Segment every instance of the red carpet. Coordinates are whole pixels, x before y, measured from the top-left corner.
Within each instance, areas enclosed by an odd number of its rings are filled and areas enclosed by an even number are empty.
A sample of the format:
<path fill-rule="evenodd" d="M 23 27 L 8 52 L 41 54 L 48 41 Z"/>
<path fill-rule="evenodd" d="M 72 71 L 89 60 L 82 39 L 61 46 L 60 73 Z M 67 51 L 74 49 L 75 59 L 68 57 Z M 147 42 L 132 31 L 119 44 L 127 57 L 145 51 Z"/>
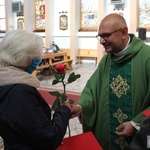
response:
<path fill-rule="evenodd" d="M 47 102 L 48 104 L 52 104 L 54 102 L 55 98 L 55 97 L 50 94 L 49 91 L 58 91 L 54 89 L 43 88 L 39 88 L 38 90 Z M 74 103 L 75 105 L 78 100 L 80 96 L 80 93 L 72 92 L 67 92 L 68 99 L 73 99 L 74 101 Z"/>
<path fill-rule="evenodd" d="M 90 132 L 85 133 L 81 134 L 66 138 L 64 138 L 62 142 L 64 143 L 60 145 L 57 149 L 58 150 L 93 150 L 91 149 L 98 150 L 102 150 L 101 146 L 98 143 L 96 139 L 92 133 Z M 52 104 L 54 102 L 55 98 L 55 97 L 50 94 L 49 91 L 56 91 L 55 89 L 41 88 L 38 89 L 38 90 L 47 102 L 48 104 Z M 80 96 L 80 93 L 72 92 L 67 92 L 67 95 L 69 99 L 73 99 L 75 103 L 75 105 L 78 100 Z"/>

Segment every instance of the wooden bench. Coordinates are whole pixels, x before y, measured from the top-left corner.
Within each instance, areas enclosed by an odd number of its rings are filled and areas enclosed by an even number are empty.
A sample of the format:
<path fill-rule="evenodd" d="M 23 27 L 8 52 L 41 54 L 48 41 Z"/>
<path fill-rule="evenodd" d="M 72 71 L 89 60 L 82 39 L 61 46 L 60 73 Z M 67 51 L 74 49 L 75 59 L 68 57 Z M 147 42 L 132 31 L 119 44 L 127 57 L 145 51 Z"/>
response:
<path fill-rule="evenodd" d="M 73 60 L 74 59 L 70 59 L 66 60 L 57 62 L 51 64 L 51 66 L 55 66 L 60 63 L 66 64 L 65 65 L 67 70 L 73 70 L 72 64 Z"/>
<path fill-rule="evenodd" d="M 68 60 L 70 57 L 70 49 L 64 48 L 62 49 L 61 47 L 60 50 L 62 52 L 66 52 L 67 54 Z"/>
<path fill-rule="evenodd" d="M 32 76 L 37 76 L 38 71 L 42 69 L 50 68 L 50 65 L 48 64 L 44 64 L 46 65 L 41 65 L 36 68 L 37 69 L 33 71 L 35 72 L 32 73 Z"/>
<path fill-rule="evenodd" d="M 66 67 L 67 70 L 73 70 L 72 64 L 73 60 L 74 59 L 67 59 L 67 55 L 66 52 L 61 52 L 63 53 L 59 53 L 47 54 L 43 54 L 41 58 L 43 59 L 41 60 L 45 60 L 48 59 L 48 61 L 43 64 L 42 64 L 39 66 L 37 68 L 32 74 L 32 76 L 36 76 L 39 70 L 47 68 L 50 68 L 50 66 L 54 66 L 53 67 L 60 63 L 64 63 Z M 57 58 L 59 56 L 63 56 L 63 60 L 57 62 L 53 62 L 53 60 L 56 56 Z"/>
<path fill-rule="evenodd" d="M 89 49 L 79 49 L 78 51 L 78 55 L 77 56 L 79 60 L 80 65 L 82 62 L 82 58 L 94 58 L 95 60 L 95 64 L 97 64 L 97 57 L 98 53 L 97 50 Z"/>

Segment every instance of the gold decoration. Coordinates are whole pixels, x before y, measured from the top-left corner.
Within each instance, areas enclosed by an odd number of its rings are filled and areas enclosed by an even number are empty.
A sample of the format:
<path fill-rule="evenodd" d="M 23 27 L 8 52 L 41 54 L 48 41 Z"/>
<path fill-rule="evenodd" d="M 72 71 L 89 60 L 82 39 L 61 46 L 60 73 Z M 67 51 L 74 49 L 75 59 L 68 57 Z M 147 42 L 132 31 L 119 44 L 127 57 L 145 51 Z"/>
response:
<path fill-rule="evenodd" d="M 128 116 L 127 115 L 123 113 L 123 111 L 119 108 L 116 113 L 113 114 L 114 117 L 117 118 L 118 122 L 121 123 L 123 122 L 123 120 L 128 118 Z"/>
<path fill-rule="evenodd" d="M 119 145 L 121 150 L 123 150 L 130 145 L 125 141 L 123 137 L 119 137 L 119 138 L 115 140 L 115 143 Z"/>
<path fill-rule="evenodd" d="M 111 88 L 114 94 L 119 98 L 123 95 L 126 95 L 127 93 L 127 91 L 130 87 L 127 83 L 126 79 L 124 79 L 119 75 L 115 78 L 113 78 L 113 81 L 110 85 Z"/>

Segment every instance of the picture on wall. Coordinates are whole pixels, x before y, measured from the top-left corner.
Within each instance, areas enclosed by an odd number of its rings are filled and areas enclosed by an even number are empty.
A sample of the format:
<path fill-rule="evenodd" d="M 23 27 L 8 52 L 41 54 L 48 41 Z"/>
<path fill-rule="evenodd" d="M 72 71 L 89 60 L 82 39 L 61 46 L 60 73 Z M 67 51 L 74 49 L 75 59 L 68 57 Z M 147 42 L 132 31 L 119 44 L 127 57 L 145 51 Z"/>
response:
<path fill-rule="evenodd" d="M 60 26 L 60 30 L 67 30 L 68 28 L 68 16 L 64 14 L 62 14 L 62 16 L 61 14 L 59 18 Z"/>
<path fill-rule="evenodd" d="M 18 18 L 17 21 L 17 28 L 20 29 L 24 29 L 24 18 L 20 17 L 22 18 Z"/>

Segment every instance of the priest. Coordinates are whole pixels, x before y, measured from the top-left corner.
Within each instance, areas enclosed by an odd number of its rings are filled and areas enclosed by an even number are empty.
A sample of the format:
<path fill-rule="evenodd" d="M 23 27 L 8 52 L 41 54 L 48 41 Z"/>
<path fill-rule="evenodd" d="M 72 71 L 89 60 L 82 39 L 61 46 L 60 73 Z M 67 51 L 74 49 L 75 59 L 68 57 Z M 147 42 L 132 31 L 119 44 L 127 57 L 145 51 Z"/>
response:
<path fill-rule="evenodd" d="M 140 129 L 140 124 L 145 117 L 142 113 L 145 109 L 150 109 L 150 46 L 146 45 L 142 40 L 138 38 L 133 34 L 129 34 L 127 25 L 125 19 L 121 15 L 113 13 L 108 15 L 102 20 L 100 24 L 98 33 L 97 38 L 104 48 L 106 53 L 100 62 L 97 69 L 90 78 L 87 82 L 85 87 L 82 92 L 77 106 L 74 106 L 74 113 L 72 117 L 74 117 L 80 114 L 84 132 L 88 131 L 92 131 L 96 137 L 98 141 L 104 150 L 126 150 L 129 146 L 136 131 Z"/>

